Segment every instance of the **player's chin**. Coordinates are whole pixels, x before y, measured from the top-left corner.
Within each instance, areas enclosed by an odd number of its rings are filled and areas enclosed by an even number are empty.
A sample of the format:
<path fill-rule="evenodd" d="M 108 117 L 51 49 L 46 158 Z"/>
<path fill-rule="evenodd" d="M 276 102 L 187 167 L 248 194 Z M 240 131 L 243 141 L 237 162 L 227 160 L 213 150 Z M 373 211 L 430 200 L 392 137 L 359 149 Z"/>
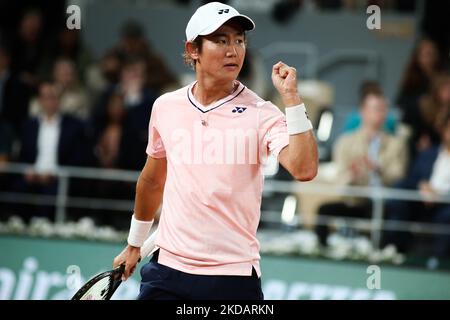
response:
<path fill-rule="evenodd" d="M 230 68 L 226 67 L 222 69 L 220 73 L 221 73 L 221 76 L 230 80 L 231 79 L 236 79 L 238 76 L 240 72 L 240 68 Z"/>
<path fill-rule="evenodd" d="M 239 74 L 240 73 L 223 72 L 221 72 L 220 75 L 220 80 L 224 82 L 228 82 L 236 80 Z"/>

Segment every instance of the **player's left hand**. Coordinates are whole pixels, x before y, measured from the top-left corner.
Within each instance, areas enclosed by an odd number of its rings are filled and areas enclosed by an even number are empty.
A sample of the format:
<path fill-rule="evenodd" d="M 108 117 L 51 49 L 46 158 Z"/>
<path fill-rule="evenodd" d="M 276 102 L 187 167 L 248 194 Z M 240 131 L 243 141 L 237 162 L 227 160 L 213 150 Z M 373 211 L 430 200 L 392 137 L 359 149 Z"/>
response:
<path fill-rule="evenodd" d="M 291 67 L 280 61 L 273 66 L 272 75 L 272 80 L 275 87 L 282 97 L 286 95 L 298 95 L 297 78 L 297 72 L 295 68 Z"/>

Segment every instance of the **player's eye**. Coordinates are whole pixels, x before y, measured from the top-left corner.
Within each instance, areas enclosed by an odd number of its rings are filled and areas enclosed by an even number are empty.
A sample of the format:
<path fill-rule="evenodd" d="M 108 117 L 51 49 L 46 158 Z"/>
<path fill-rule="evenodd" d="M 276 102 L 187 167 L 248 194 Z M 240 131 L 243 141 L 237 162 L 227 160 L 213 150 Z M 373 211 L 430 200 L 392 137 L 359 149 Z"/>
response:
<path fill-rule="evenodd" d="M 217 40 L 216 38 L 216 43 L 225 45 L 227 42 L 227 40 L 223 38 L 218 38 Z"/>

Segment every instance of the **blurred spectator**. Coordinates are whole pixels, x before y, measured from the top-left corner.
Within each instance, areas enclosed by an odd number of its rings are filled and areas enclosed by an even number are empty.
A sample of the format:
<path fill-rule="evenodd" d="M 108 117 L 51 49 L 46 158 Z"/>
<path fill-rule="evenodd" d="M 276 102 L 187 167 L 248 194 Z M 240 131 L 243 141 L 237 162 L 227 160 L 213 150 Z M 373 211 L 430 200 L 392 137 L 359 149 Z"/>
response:
<path fill-rule="evenodd" d="M 110 97 L 107 106 L 105 118 L 99 126 L 96 133 L 95 150 L 96 163 L 100 168 L 109 169 L 119 169 L 120 152 L 125 151 L 128 156 L 129 149 L 122 144 L 126 111 L 124 104 L 124 95 L 115 91 Z M 125 181 L 93 180 L 90 183 L 92 187 L 86 196 L 94 196 L 98 198 L 133 199 L 135 185 Z M 96 220 L 103 224 L 107 224 L 122 228 L 126 227 L 126 223 L 124 224 L 124 220 L 122 215 L 111 215 L 111 212 L 106 210 L 96 210 Z M 86 213 L 80 212 L 81 216 Z"/>
<path fill-rule="evenodd" d="M 18 136 L 22 125 L 28 114 L 28 110 L 29 90 L 25 85 L 12 71 L 10 67 L 10 52 L 5 43 L 0 43 L 0 122 L 3 122 L 9 126 L 12 131 L 13 139 Z"/>
<path fill-rule="evenodd" d="M 354 132 L 343 135 L 338 140 L 333 151 L 333 159 L 337 166 L 337 184 L 361 186 L 389 186 L 403 177 L 407 159 L 407 152 L 403 140 L 385 133 L 383 127 L 388 110 L 386 102 L 383 96 L 377 92 L 373 92 L 366 95 L 361 102 L 361 110 L 362 126 Z M 371 216 L 372 203 L 369 199 L 353 198 L 346 198 L 345 201 L 326 204 L 319 208 L 319 215 L 332 216 L 346 216 L 367 218 Z M 318 226 L 317 231 L 322 244 L 326 243 L 328 228 L 324 226 Z"/>
<path fill-rule="evenodd" d="M 148 135 L 148 125 L 152 106 L 156 96 L 153 91 L 146 86 L 146 61 L 139 57 L 130 57 L 124 64 L 121 71 L 119 83 L 105 91 L 95 109 L 93 123 L 96 132 L 99 132 L 98 128 L 102 128 L 107 118 L 107 111 L 108 103 L 112 94 L 117 93 L 122 94 L 125 110 L 125 114 L 123 130 L 121 142 L 121 148 L 124 152 L 120 153 L 119 162 L 119 167 L 125 169 L 136 170 L 141 169 L 146 160 L 145 151 Z"/>
<path fill-rule="evenodd" d="M 12 130 L 10 126 L 5 122 L 0 121 L 0 165 L 6 163 L 10 160 L 12 152 L 13 136 Z"/>
<path fill-rule="evenodd" d="M 61 92 L 56 84 L 48 82 L 43 82 L 39 88 L 39 100 L 42 110 L 37 118 L 31 118 L 25 123 L 23 133 L 21 144 L 21 153 L 20 158 L 23 162 L 35 164 L 35 172 L 44 175 L 53 175 L 59 165 L 81 165 L 85 164 L 86 150 L 85 132 L 83 124 L 81 121 L 69 115 L 63 114 L 60 110 L 60 104 Z"/>
<path fill-rule="evenodd" d="M 37 9 L 28 9 L 24 14 L 19 24 L 18 33 L 13 39 L 14 40 L 12 50 L 12 66 L 13 72 L 17 72 L 22 80 L 29 86 L 34 89 L 36 89 L 38 84 L 38 77 L 42 70 L 40 69 L 42 60 L 44 55 L 45 45 L 45 40 L 42 32 L 43 24 L 41 12 Z"/>
<path fill-rule="evenodd" d="M 103 168 L 118 168 L 119 153 L 122 137 L 124 117 L 125 117 L 124 96 L 118 93 L 113 93 L 110 97 L 107 108 L 106 115 L 106 119 L 105 123 L 101 125 L 101 127 L 96 135 L 98 139 L 95 146 L 95 153 L 99 166 Z"/>
<path fill-rule="evenodd" d="M 70 30 L 65 27 L 57 33 L 57 39 L 49 49 L 48 48 L 49 53 L 46 57 L 46 61 L 43 62 L 46 75 L 50 74 L 54 66 L 54 61 L 61 59 L 72 61 L 75 67 L 76 78 L 84 82 L 85 78 L 86 70 L 91 63 L 91 53 L 84 45 L 81 38 L 81 31 L 77 29 Z"/>
<path fill-rule="evenodd" d="M 153 104 L 156 99 L 155 93 L 144 86 L 143 78 L 145 75 L 145 63 L 141 60 L 132 60 L 123 66 L 120 85 L 123 91 L 125 98 L 125 104 L 127 112 L 124 124 L 124 129 L 121 150 L 120 167 L 124 169 L 135 170 L 141 170 L 146 160 L 145 150 L 147 145 L 148 133 L 148 125 Z"/>
<path fill-rule="evenodd" d="M 424 1 L 421 5 L 422 17 L 420 24 L 422 33 L 427 35 L 437 43 L 440 48 L 441 56 L 444 57 L 448 65 L 448 56 L 450 49 L 450 38 L 449 34 L 450 26 L 450 19 L 448 19 L 448 14 L 450 11 L 450 2 L 446 1 L 439 2 L 437 1 Z M 409 2 L 415 2 L 414 0 Z"/>
<path fill-rule="evenodd" d="M 359 89 L 359 103 L 361 104 L 364 99 L 368 95 L 372 93 L 378 95 L 382 95 L 383 91 L 378 82 L 371 80 L 367 80 L 362 83 Z M 360 112 L 351 112 L 348 116 L 343 126 L 343 132 L 350 132 L 360 127 L 362 121 Z M 395 135 L 396 131 L 397 122 L 394 116 L 389 112 L 383 125 L 383 128 L 387 133 Z"/>
<path fill-rule="evenodd" d="M 62 114 L 60 111 L 60 92 L 58 88 L 54 83 L 44 82 L 39 86 L 39 101 L 42 108 L 42 111 L 37 118 L 31 118 L 25 123 L 21 143 L 20 162 L 33 164 L 33 169 L 29 170 L 16 184 L 15 191 L 26 192 L 31 192 L 49 195 L 55 195 L 57 190 L 57 180 L 55 174 L 61 165 L 79 166 L 85 164 L 89 153 L 87 149 L 88 145 L 86 139 L 84 126 L 81 121 L 69 115 Z M 51 208 L 44 208 L 40 207 L 33 211 L 49 217 L 52 212 Z"/>
<path fill-rule="evenodd" d="M 122 60 L 119 54 L 116 51 L 112 50 L 105 53 L 101 59 L 99 63 L 95 63 L 90 66 L 87 71 L 87 76 L 86 81 L 88 90 L 92 99 L 91 100 L 97 101 L 100 97 L 102 93 L 119 82 L 120 74 L 122 66 Z"/>
<path fill-rule="evenodd" d="M 397 184 L 398 188 L 417 190 L 421 192 L 424 198 L 422 202 L 407 202 L 399 200 L 392 200 L 387 203 L 386 214 L 386 219 L 392 220 L 413 221 L 424 221 L 450 225 L 450 204 L 440 204 L 432 201 L 440 196 L 446 196 L 450 195 L 450 115 L 447 115 L 441 130 L 441 135 L 442 143 L 433 146 L 419 153 L 412 166 L 412 168 L 406 177 Z M 394 243 L 400 251 L 406 252 L 412 247 L 412 235 L 407 232 L 396 232 L 387 232 L 384 240 L 385 244 Z M 433 248 L 433 254 L 441 258 L 448 255 L 450 246 L 450 235 L 436 235 Z"/>
<path fill-rule="evenodd" d="M 52 77 L 54 82 L 58 86 L 61 93 L 60 102 L 60 111 L 64 113 L 72 115 L 79 118 L 86 119 L 90 116 L 90 102 L 87 94 L 85 90 L 81 85 L 77 77 L 75 65 L 72 61 L 65 58 L 57 59 L 54 64 Z M 39 99 L 34 99 L 30 105 L 30 116 L 36 116 L 42 109 L 39 103 Z"/>
<path fill-rule="evenodd" d="M 416 148 L 418 151 L 422 151 L 428 148 L 433 144 L 437 144 L 440 139 L 440 133 L 445 123 L 446 116 L 450 113 L 450 74 L 444 72 L 443 74 L 436 76 L 433 82 L 429 93 L 422 97 L 419 104 L 421 117 L 423 120 L 423 124 L 420 129 L 419 138 L 416 144 Z"/>
<path fill-rule="evenodd" d="M 292 20 L 292 19 L 297 12 L 302 8 L 303 4 L 303 0 L 281 0 L 274 4 L 272 11 L 272 18 L 277 22 L 283 24 L 285 24 Z"/>
<path fill-rule="evenodd" d="M 432 41 L 428 39 L 422 39 L 416 46 L 413 52 L 403 77 L 398 98 L 397 99 L 397 104 L 402 112 L 402 121 L 411 127 L 412 131 L 410 150 L 413 156 L 416 154 L 415 141 L 419 140 L 421 128 L 423 127 L 423 122 L 419 108 L 419 102 L 421 97 L 429 91 L 433 78 L 442 70 L 442 62 L 436 44 Z"/>
<path fill-rule="evenodd" d="M 171 88 L 177 86 L 178 81 L 175 75 L 170 70 L 163 59 L 151 48 L 148 41 L 145 37 L 142 26 L 133 20 L 128 20 L 123 26 L 121 32 L 121 37 L 120 42 L 115 49 L 124 60 L 125 60 L 131 57 L 140 57 L 144 59 L 146 63 L 147 83 L 149 87 L 157 93 L 165 92 Z"/>

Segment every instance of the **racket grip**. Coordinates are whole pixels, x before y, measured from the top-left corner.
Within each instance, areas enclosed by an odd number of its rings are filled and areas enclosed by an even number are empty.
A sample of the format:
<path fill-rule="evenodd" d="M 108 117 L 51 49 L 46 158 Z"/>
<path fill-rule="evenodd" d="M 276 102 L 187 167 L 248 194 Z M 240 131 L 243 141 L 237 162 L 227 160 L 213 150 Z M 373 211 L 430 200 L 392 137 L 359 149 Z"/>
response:
<path fill-rule="evenodd" d="M 140 250 L 141 258 L 142 259 L 148 256 L 150 253 L 155 247 L 155 241 L 158 231 L 159 230 L 156 230 L 146 239 Z"/>

